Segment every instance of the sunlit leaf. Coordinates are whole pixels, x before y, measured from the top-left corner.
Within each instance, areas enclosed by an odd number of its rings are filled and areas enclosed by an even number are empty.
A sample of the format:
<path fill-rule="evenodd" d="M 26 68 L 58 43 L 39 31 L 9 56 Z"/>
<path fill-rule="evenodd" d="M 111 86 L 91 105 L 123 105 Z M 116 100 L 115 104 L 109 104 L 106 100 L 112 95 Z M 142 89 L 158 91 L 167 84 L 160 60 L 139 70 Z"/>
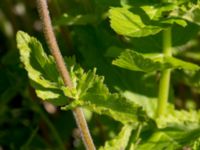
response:
<path fill-rule="evenodd" d="M 172 126 L 177 126 L 181 128 L 185 128 L 192 129 L 197 128 L 200 124 L 200 111 L 190 110 L 191 111 L 181 110 L 175 110 L 174 106 L 173 106 L 169 104 L 165 113 L 165 114 L 158 118 L 156 118 L 156 122 L 159 128 L 163 128 Z"/>
<path fill-rule="evenodd" d="M 126 147 L 129 141 L 130 135 L 131 135 L 132 127 L 129 125 L 125 125 L 121 130 L 119 134 L 113 139 L 109 141 L 106 142 L 104 147 L 100 147 L 99 150 L 124 150 Z"/>
<path fill-rule="evenodd" d="M 109 12 L 109 14 L 111 26 L 115 31 L 116 32 L 121 35 L 133 37 L 139 37 L 146 36 L 158 33 L 159 32 L 163 29 L 162 28 L 158 26 L 151 25 L 150 21 L 147 20 L 147 24 L 145 24 L 140 16 L 131 12 L 126 8 L 111 8 Z M 150 25 L 148 25 L 149 23 Z"/>
<path fill-rule="evenodd" d="M 111 8 L 109 12 L 110 21 L 111 25 L 114 31 L 121 35 L 132 37 L 142 37 L 156 34 L 162 30 L 171 26 L 174 24 L 178 24 L 184 27 L 188 24 L 187 23 L 184 19 L 177 16 L 172 16 L 170 15 L 170 11 L 172 12 L 177 9 L 177 5 L 173 4 L 164 4 L 166 5 L 160 4 L 157 4 L 153 5 L 146 5 L 138 7 L 132 7 L 132 6 L 117 8 Z"/>
<path fill-rule="evenodd" d="M 195 71 L 199 70 L 200 68 L 198 65 L 183 61 L 173 57 L 167 57 L 162 54 L 143 54 L 130 50 L 126 50 L 125 52 L 121 53 L 121 54 L 118 59 L 114 60 L 113 63 L 114 65 L 130 70 L 134 71 L 138 71 L 149 72 L 162 70 L 170 68 L 175 69 L 181 69 Z"/>
<path fill-rule="evenodd" d="M 80 74 L 74 70 L 73 72 L 76 76 L 72 77 L 77 79 L 75 85 L 76 83 L 75 95 L 70 89 L 63 87 L 62 89 L 66 96 L 70 96 L 75 99 L 70 104 L 65 106 L 66 107 L 62 107 L 63 110 L 73 109 L 80 106 L 88 109 L 99 114 L 102 114 L 110 116 L 116 120 L 121 122 L 124 123 L 136 123 L 138 120 L 137 114 L 140 112 L 140 108 L 133 102 L 124 98 L 120 95 L 116 93 L 110 93 L 108 89 L 104 83 L 102 82 L 104 81 L 103 77 L 96 75 L 95 70 L 85 73 L 83 72 Z M 76 78 L 78 74 L 79 78 Z M 83 89 L 81 88 L 84 87 Z"/>
<path fill-rule="evenodd" d="M 166 112 L 160 117 L 157 118 L 155 114 L 156 113 L 157 103 L 157 98 L 153 98 L 147 97 L 143 95 L 137 94 L 129 91 L 125 91 L 124 93 L 123 91 L 123 96 L 128 99 L 132 101 L 136 104 L 140 106 L 141 106 L 148 116 L 154 120 L 156 121 L 157 127 L 161 128 L 172 127 L 176 127 L 182 129 L 194 129 L 198 127 L 200 123 L 200 112 L 198 111 L 192 110 L 188 111 L 184 110 L 176 110 L 173 105 L 168 103 Z"/>
<path fill-rule="evenodd" d="M 177 143 L 174 139 L 163 132 L 155 132 L 144 144 L 140 144 L 137 148 L 137 150 L 156 150 L 154 149 L 161 150 L 165 149 L 169 150 L 173 150 L 176 149 L 180 147 L 179 143 Z"/>
<path fill-rule="evenodd" d="M 200 25 L 200 14 L 199 16 L 200 9 L 200 5 L 199 1 L 186 1 L 182 3 L 171 13 L 171 16 L 175 16 L 183 19 L 195 24 Z"/>
<path fill-rule="evenodd" d="M 193 147 L 193 150 L 199 150 L 200 146 L 200 138 L 199 138 L 195 141 L 194 142 L 192 149 Z"/>
<path fill-rule="evenodd" d="M 41 44 L 34 38 L 29 36 L 25 33 L 21 32 L 18 32 L 17 37 L 18 47 L 20 50 L 21 60 L 24 64 L 32 83 L 32 85 L 36 90 L 36 94 L 41 98 L 49 101 L 57 105 L 67 104 L 67 97 L 68 97 L 74 100 L 64 108 L 67 109 L 72 109 L 76 107 L 82 106 L 87 108 L 90 110 L 100 114 L 104 114 L 110 116 L 115 119 L 123 123 L 134 123 L 138 119 L 136 114 L 139 113 L 139 107 L 132 102 L 124 98 L 117 93 L 111 94 L 103 81 L 104 81 L 103 77 L 96 75 L 96 70 L 85 72 L 80 66 L 75 64 L 75 60 L 70 58 L 66 60 L 68 65 L 74 88 L 69 88 L 64 86 L 60 78 L 56 69 L 55 63 L 52 57 L 46 55 L 42 48 Z"/>
<path fill-rule="evenodd" d="M 132 101 L 136 104 L 142 107 L 145 112 L 146 112 L 149 117 L 154 118 L 157 106 L 157 98 L 149 97 L 148 97 L 144 95 L 139 94 L 128 91 L 124 91 L 126 92 L 123 92 L 123 96 L 128 99 Z"/>
<path fill-rule="evenodd" d="M 20 30 L 17 34 L 17 44 L 18 48 L 20 51 L 20 58 L 25 67 L 28 73 L 28 75 L 31 81 L 32 85 L 36 90 L 37 96 L 44 100 L 45 100 L 49 101 L 56 105 L 62 105 L 67 103 L 67 98 L 66 98 L 61 90 L 59 90 L 63 84 L 61 79 L 59 76 L 58 72 L 57 72 L 55 63 L 52 57 L 51 56 L 47 56 L 42 47 L 42 46 L 38 40 L 33 37 L 31 37 L 27 34 L 21 31 Z"/>

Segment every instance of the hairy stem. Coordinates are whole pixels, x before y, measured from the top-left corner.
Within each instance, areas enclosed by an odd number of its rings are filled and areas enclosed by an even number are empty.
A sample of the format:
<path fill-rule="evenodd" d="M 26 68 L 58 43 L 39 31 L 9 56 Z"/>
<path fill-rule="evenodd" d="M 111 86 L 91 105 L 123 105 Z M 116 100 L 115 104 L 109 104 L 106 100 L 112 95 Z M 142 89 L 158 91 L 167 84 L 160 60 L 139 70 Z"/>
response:
<path fill-rule="evenodd" d="M 43 25 L 43 29 L 46 40 L 47 43 L 56 62 L 57 68 L 64 82 L 64 84 L 70 88 L 73 88 L 73 84 L 70 77 L 69 73 L 65 64 L 63 58 L 59 49 L 53 29 L 51 21 L 49 14 L 48 8 L 46 0 L 37 0 L 38 11 Z M 88 128 L 86 121 L 81 108 L 77 108 L 73 110 L 73 113 L 77 124 L 81 133 L 82 139 L 85 146 L 87 150 L 93 150 L 97 149 L 95 147 Z"/>
<path fill-rule="evenodd" d="M 169 94 L 170 80 L 171 69 L 167 69 L 163 71 L 162 70 L 159 84 L 158 103 L 157 110 L 157 117 L 159 117 L 163 115 L 165 113 L 167 105 L 168 97 Z M 171 47 L 171 28 L 169 28 L 163 31 L 163 54 L 166 56 L 172 56 Z"/>

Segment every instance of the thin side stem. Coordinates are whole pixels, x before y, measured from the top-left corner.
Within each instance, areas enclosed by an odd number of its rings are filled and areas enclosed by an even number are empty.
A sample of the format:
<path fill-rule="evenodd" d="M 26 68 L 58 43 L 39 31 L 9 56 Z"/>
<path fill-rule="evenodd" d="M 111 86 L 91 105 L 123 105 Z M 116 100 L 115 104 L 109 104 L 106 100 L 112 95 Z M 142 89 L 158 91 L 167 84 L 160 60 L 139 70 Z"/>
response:
<path fill-rule="evenodd" d="M 142 130 L 143 124 L 141 122 L 138 126 L 137 131 L 135 137 L 135 141 L 138 141 Z"/>
<path fill-rule="evenodd" d="M 32 132 L 32 133 L 25 144 L 22 146 L 20 150 L 27 150 L 29 146 L 33 140 L 37 133 L 39 128 L 37 126 Z"/>
<path fill-rule="evenodd" d="M 128 144 L 127 149 L 136 150 L 139 143 L 141 139 L 140 138 L 141 130 L 142 132 L 143 123 L 139 123 L 137 128 L 135 132 L 133 133 L 129 139 L 129 143 Z"/>
<path fill-rule="evenodd" d="M 36 106 L 35 106 L 37 110 L 37 111 L 41 116 L 41 117 L 45 122 L 51 131 L 52 134 L 54 138 L 57 142 L 60 150 L 65 150 L 65 148 L 62 140 L 57 130 L 53 124 L 49 119 L 47 115 L 43 111 L 40 107 Z"/>
<path fill-rule="evenodd" d="M 46 0 L 37 0 L 38 11 L 43 25 L 43 29 L 46 40 L 47 43 L 56 62 L 57 68 L 64 82 L 64 84 L 70 88 L 73 88 L 73 84 L 70 77 L 69 73 L 65 64 L 63 58 L 59 49 L 53 29 L 48 9 L 47 2 Z M 95 147 L 88 128 L 86 121 L 81 108 L 77 108 L 73 110 L 73 113 L 77 124 L 81 133 L 82 139 L 85 146 L 87 150 L 93 150 L 97 149 Z"/>
<path fill-rule="evenodd" d="M 159 84 L 158 103 L 157 110 L 157 117 L 159 117 L 163 115 L 165 113 L 167 105 L 168 98 L 169 94 L 170 82 L 171 69 L 167 69 L 163 71 L 162 70 Z M 163 31 L 163 52 L 164 56 L 172 56 L 172 49 L 171 40 L 172 42 L 171 35 L 171 28 L 170 28 Z"/>

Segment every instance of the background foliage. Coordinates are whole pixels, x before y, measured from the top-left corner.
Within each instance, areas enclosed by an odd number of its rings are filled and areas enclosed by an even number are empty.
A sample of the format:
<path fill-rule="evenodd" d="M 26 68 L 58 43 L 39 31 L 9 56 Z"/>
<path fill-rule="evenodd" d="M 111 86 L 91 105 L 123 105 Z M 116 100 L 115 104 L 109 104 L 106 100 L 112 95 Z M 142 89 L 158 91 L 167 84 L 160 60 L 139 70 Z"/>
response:
<path fill-rule="evenodd" d="M 39 19 L 36 8 L 35 1 L 29 0 L 1 0 L 0 7 L 0 144 L 1 148 L 6 150 L 31 149 L 37 150 L 44 149 L 58 149 L 61 141 L 66 149 L 84 149 L 72 115 L 71 111 L 62 111 L 46 102 L 41 101 L 36 95 L 28 79 L 27 73 L 24 69 L 22 64 L 19 60 L 19 51 L 17 50 L 15 37 L 18 30 L 22 30 L 39 39 L 47 53 L 49 52 L 44 40 Z M 133 99 L 139 98 L 145 102 L 146 97 L 151 99 L 152 103 L 147 105 L 154 107 L 154 98 L 157 97 L 159 72 L 157 74 L 150 72 L 146 73 L 126 70 L 112 65 L 112 61 L 122 52 L 126 49 L 134 49 L 133 53 L 135 57 L 139 57 L 138 52 L 147 53 L 156 52 L 158 53 L 162 51 L 162 36 L 159 32 L 161 27 L 168 25 L 165 21 L 155 30 L 159 33 L 152 36 L 152 32 L 144 31 L 150 35 L 143 37 L 132 37 L 132 33 L 124 33 L 123 30 L 116 28 L 114 32 L 111 26 L 115 29 L 115 24 L 110 23 L 108 12 L 115 17 L 115 13 L 119 13 L 122 10 L 118 8 L 108 11 L 112 7 L 121 7 L 130 2 L 122 0 L 70 0 L 66 1 L 62 0 L 50 0 L 49 6 L 59 45 L 64 56 L 76 56 L 76 60 L 85 71 L 90 70 L 96 67 L 98 75 L 104 76 L 104 81 L 111 92 L 119 92 L 127 98 Z M 199 108 L 200 90 L 199 72 L 194 74 L 181 70 L 176 70 L 172 72 L 172 81 L 169 101 L 174 104 L 177 109 L 195 110 Z M 184 23 L 173 24 L 172 32 L 173 52 L 176 57 L 196 64 L 200 64 L 199 41 L 199 35 L 198 16 L 194 22 L 187 22 L 189 26 L 183 27 Z M 122 124 L 106 116 L 102 115 L 101 116 L 86 110 L 85 113 L 95 143 L 98 147 L 104 144 L 105 141 L 111 139 L 120 132 L 118 136 L 122 135 L 126 135 L 130 136 L 131 128 L 126 126 L 122 128 Z M 198 147 L 198 139 L 200 135 L 190 136 L 199 132 L 199 129 L 182 134 L 170 132 L 172 131 L 166 128 L 166 134 L 152 131 L 148 129 L 148 133 L 143 133 L 144 140 L 148 141 L 149 135 L 155 134 L 150 138 L 155 142 L 160 140 L 169 141 L 170 137 L 176 134 L 178 143 L 172 144 L 176 146 L 185 143 Z M 145 149 L 149 148 L 148 142 L 144 144 L 139 149 Z M 165 145 L 157 145 L 157 149 L 161 149 L 170 143 L 165 143 Z M 177 118 L 179 114 L 170 109 Z M 140 4 L 145 3 L 149 4 L 149 2 L 144 0 Z M 190 116 L 186 114 L 186 118 L 196 115 L 195 113 Z M 151 115 L 151 109 L 145 108 Z M 164 116 L 170 120 L 172 116 Z M 156 127 L 150 120 L 149 123 L 152 123 L 152 127 Z M 138 36 L 142 33 L 133 33 Z M 156 148 L 155 147 L 151 145 L 152 150 Z M 139 6 L 140 2 L 135 1 Z M 116 31 L 122 35 L 117 35 Z M 158 136 L 159 139 L 153 138 Z M 134 132 L 138 130 L 134 128 Z M 131 37 L 121 36 L 126 35 Z M 175 150 L 175 147 L 170 148 Z"/>

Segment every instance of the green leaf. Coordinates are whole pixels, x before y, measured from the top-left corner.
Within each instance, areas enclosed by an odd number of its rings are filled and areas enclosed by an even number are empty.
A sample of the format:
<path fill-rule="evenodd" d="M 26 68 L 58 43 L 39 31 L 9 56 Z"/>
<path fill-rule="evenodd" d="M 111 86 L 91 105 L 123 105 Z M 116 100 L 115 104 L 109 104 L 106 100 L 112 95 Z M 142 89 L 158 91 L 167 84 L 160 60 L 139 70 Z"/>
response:
<path fill-rule="evenodd" d="M 199 138 L 195 141 L 194 142 L 192 149 L 193 147 L 193 150 L 199 150 L 200 148 L 200 138 Z"/>
<path fill-rule="evenodd" d="M 99 150 L 124 150 L 126 147 L 129 141 L 129 138 L 131 134 L 133 128 L 131 128 L 133 127 L 129 125 L 125 125 L 121 130 L 119 134 L 113 139 L 109 141 L 106 142 L 104 147 L 100 147 Z"/>
<path fill-rule="evenodd" d="M 162 29 L 161 27 L 154 25 L 148 25 L 146 24 L 150 24 L 150 20 L 145 24 L 140 16 L 131 12 L 126 8 L 111 8 L 109 11 L 109 15 L 111 26 L 114 30 L 116 32 L 121 35 L 133 37 L 137 37 L 146 36 L 150 35 L 155 34 L 161 31 Z"/>
<path fill-rule="evenodd" d="M 126 91 L 122 93 L 124 97 L 132 101 L 136 104 L 142 107 L 143 109 L 150 118 L 154 118 L 155 113 L 157 106 L 157 98 L 149 97 L 148 97 L 144 95 L 139 94 L 128 91 Z"/>
<path fill-rule="evenodd" d="M 17 46 L 20 52 L 20 57 L 21 61 L 24 65 L 26 70 L 27 70 L 29 78 L 30 78 L 32 86 L 36 89 L 36 93 L 41 99 L 46 100 L 56 105 L 63 105 L 67 103 L 67 98 L 66 98 L 61 90 L 59 90 L 63 84 L 63 83 L 57 71 L 54 59 L 50 56 L 47 56 L 42 47 L 42 46 L 38 40 L 33 37 L 31 37 L 27 34 L 21 31 L 20 30 L 17 34 Z"/>
<path fill-rule="evenodd" d="M 155 115 L 156 110 L 157 106 L 157 98 L 153 98 L 138 94 L 129 91 L 125 91 L 124 93 L 123 91 L 123 96 L 138 105 L 142 107 L 145 112 L 148 116 L 150 118 L 154 120 L 155 120 L 156 123 L 158 128 L 174 127 L 188 129 L 194 129 L 200 126 L 200 111 L 191 110 L 187 111 L 183 110 L 176 110 L 172 104 L 168 104 L 167 107 L 167 109 L 164 115 L 158 118 Z"/>
<path fill-rule="evenodd" d="M 75 82 L 74 83 L 76 86 L 74 90 L 72 91 L 65 87 L 62 88 L 62 89 L 66 96 L 72 97 L 75 100 L 70 103 L 71 104 L 64 106 L 66 107 L 62 107 L 63 110 L 73 109 L 80 106 L 88 109 L 99 114 L 102 114 L 107 115 L 115 119 L 116 120 L 126 124 L 127 123 L 136 123 L 137 120 L 138 122 L 138 117 L 139 113 L 143 114 L 142 113 L 141 109 L 132 101 L 128 100 L 124 98 L 120 95 L 116 93 L 110 93 L 108 89 L 104 83 L 103 84 L 104 79 L 103 77 L 96 75 L 96 70 L 90 71 L 86 73 L 77 68 L 77 70 L 70 71 L 73 73 L 72 78 Z"/>
<path fill-rule="evenodd" d="M 21 61 L 25 64 L 25 68 L 28 72 L 28 75 L 31 80 L 32 85 L 36 90 L 36 94 L 41 98 L 49 101 L 56 105 L 62 105 L 67 104 L 67 96 L 75 100 L 65 107 L 65 109 L 72 109 L 79 106 L 82 106 L 100 114 L 104 114 L 108 115 L 117 120 L 124 123 L 134 123 L 138 119 L 136 114 L 140 112 L 137 106 L 133 102 L 129 101 L 118 94 L 114 93 L 114 94 L 110 93 L 107 87 L 103 83 L 103 77 L 97 76 L 96 73 L 96 69 L 89 71 L 86 74 L 80 66 L 75 64 L 75 59 L 67 59 L 66 61 L 68 65 L 74 88 L 70 89 L 67 87 L 65 87 L 56 69 L 55 62 L 51 56 L 47 56 L 42 47 L 40 43 L 34 38 L 25 33 L 21 31 L 17 33 L 17 39 L 18 47 L 20 50 Z"/>
<path fill-rule="evenodd" d="M 174 106 L 169 104 L 165 113 L 165 114 L 160 117 L 155 119 L 156 122 L 159 128 L 172 127 L 176 126 L 177 127 L 182 128 L 193 129 L 199 127 L 200 123 L 200 111 L 191 110 L 187 111 L 183 110 L 175 110 Z"/>
<path fill-rule="evenodd" d="M 130 6 L 111 8 L 109 12 L 109 14 L 111 26 L 114 30 L 116 32 L 121 35 L 132 37 L 142 37 L 156 34 L 162 30 L 171 26 L 174 24 L 177 24 L 184 27 L 187 25 L 187 22 L 182 18 L 177 15 L 173 15 L 173 11 L 178 9 L 178 8 L 177 4 L 170 3 L 168 4 L 161 4 L 134 6 L 133 4 L 134 7 Z"/>
<path fill-rule="evenodd" d="M 135 71 L 141 71 L 145 72 L 160 71 L 166 69 L 172 68 L 173 69 L 180 69 L 187 70 L 196 71 L 200 69 L 198 65 L 183 61 L 173 57 L 167 57 L 162 54 L 142 54 L 131 50 L 127 50 L 121 54 L 118 59 L 114 60 L 112 63 L 117 66 L 130 70 Z"/>
<path fill-rule="evenodd" d="M 151 131 L 146 133 L 142 133 L 141 136 L 141 141 L 137 148 L 137 150 L 143 150 L 147 149 L 152 150 L 156 149 L 161 150 L 165 149 L 170 150 L 181 149 L 184 147 L 190 147 L 191 145 L 195 145 L 196 142 L 198 146 L 198 140 L 200 135 L 199 132 L 200 129 L 199 128 L 191 129 L 176 127 L 166 127 L 168 128 L 158 129 L 154 128 L 153 130 L 152 128 L 150 129 L 154 131 L 153 132 Z"/>
<path fill-rule="evenodd" d="M 185 2 L 180 4 L 179 7 L 176 8 L 171 14 L 171 16 L 175 16 L 179 18 L 183 19 L 195 24 L 200 25 L 200 14 L 199 16 L 200 10 L 200 4 L 198 0 L 198 2 L 196 1 L 197 2 L 193 1 L 185 1 Z"/>
<path fill-rule="evenodd" d="M 163 150 L 165 149 L 170 150 L 174 150 L 180 147 L 180 145 L 175 141 L 174 141 L 173 137 L 168 136 L 165 132 L 156 132 L 146 141 L 144 142 L 146 143 L 140 144 L 139 144 L 138 148 L 137 146 L 137 150 Z"/>

